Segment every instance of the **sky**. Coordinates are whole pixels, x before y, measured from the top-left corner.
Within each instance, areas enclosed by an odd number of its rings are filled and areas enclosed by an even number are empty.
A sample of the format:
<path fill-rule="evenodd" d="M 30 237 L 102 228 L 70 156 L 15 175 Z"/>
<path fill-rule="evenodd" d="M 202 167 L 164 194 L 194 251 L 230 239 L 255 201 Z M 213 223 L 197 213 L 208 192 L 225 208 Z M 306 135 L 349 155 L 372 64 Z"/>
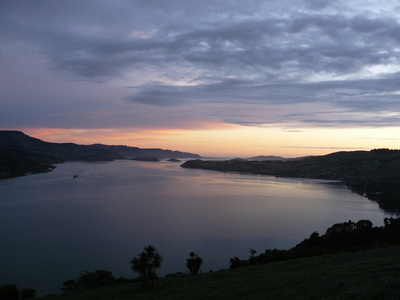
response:
<path fill-rule="evenodd" d="M 313 0 L 200 0 L 98 0 L 94 1 L 46 0 L 0 0 L 0 130 L 21 130 L 30 135 L 51 142 L 97 143 L 187 151 L 205 156 L 248 157 L 259 155 L 279 155 L 285 157 L 326 154 L 338 151 L 368 150 L 376 148 L 400 149 L 400 3 L 396 0 L 359 1 Z"/>

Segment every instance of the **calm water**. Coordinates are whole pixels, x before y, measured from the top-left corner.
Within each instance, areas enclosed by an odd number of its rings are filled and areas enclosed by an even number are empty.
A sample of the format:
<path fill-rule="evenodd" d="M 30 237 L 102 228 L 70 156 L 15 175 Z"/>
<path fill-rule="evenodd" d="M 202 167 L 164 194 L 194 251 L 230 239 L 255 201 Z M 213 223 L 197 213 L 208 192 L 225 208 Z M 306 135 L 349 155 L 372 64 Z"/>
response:
<path fill-rule="evenodd" d="M 179 163 L 159 162 L 114 161 L 103 163 L 68 163 L 59 165 L 53 172 L 0 181 L 0 284 L 16 283 L 19 288 L 36 288 L 39 296 L 58 292 L 65 280 L 78 278 L 82 270 L 92 271 L 102 269 L 112 271 L 115 276 L 133 277 L 128 261 L 135 256 L 148 244 L 154 245 L 164 257 L 164 263 L 159 271 L 160 275 L 185 270 L 185 260 L 192 250 L 204 259 L 203 272 L 229 267 L 229 258 L 236 256 L 247 259 L 249 247 L 255 249 L 260 253 L 268 248 L 289 249 L 308 236 L 315 230 L 322 234 L 332 224 L 349 220 L 370 219 L 376 227 L 382 225 L 384 218 L 391 215 L 379 209 L 377 204 L 349 191 L 346 187 L 328 181 L 300 179 L 279 179 L 265 176 L 230 174 L 210 171 L 181 169 Z M 78 178 L 71 177 L 78 173 Z"/>

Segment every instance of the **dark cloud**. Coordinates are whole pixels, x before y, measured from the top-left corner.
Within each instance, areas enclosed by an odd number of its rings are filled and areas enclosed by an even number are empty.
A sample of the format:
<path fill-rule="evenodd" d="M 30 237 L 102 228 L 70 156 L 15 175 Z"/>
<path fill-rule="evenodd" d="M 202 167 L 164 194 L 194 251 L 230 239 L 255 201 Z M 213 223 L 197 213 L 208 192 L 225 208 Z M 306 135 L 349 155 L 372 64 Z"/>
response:
<path fill-rule="evenodd" d="M 328 72 L 343 73 L 354 72 L 368 65 L 383 63 L 391 59 L 398 60 L 398 54 L 393 51 L 393 44 L 398 42 L 400 37 L 399 22 L 393 18 L 364 16 L 360 15 L 352 16 L 327 13 L 316 14 L 312 11 L 291 11 L 283 16 L 278 16 L 268 11 L 253 11 L 254 18 L 244 15 L 240 17 L 219 17 L 218 13 L 224 15 L 225 9 L 224 5 L 212 5 L 205 3 L 205 13 L 207 17 L 189 20 L 183 15 L 187 10 L 191 15 L 196 5 L 182 5 L 182 2 L 173 1 L 159 6 L 153 3 L 116 1 L 117 5 L 94 5 L 89 2 L 85 4 L 70 4 L 66 1 L 31 3 L 25 2 L 10 8 L 10 2 L 6 1 L 6 8 L 2 14 L 3 34 L 10 39 L 20 39 L 35 45 L 47 56 L 58 69 L 89 78 L 117 75 L 124 71 L 147 64 L 162 69 L 178 64 L 187 63 L 186 68 L 199 68 L 204 72 L 212 72 L 219 67 L 228 67 L 223 75 L 246 76 L 248 72 L 256 72 L 257 77 L 269 72 L 274 73 L 279 72 L 278 77 L 292 76 L 293 72 L 299 77 L 309 73 Z M 169 18 L 168 14 L 175 12 L 179 12 L 176 19 Z M 238 9 L 245 6 L 244 2 L 236 7 L 236 15 L 240 14 Z M 211 7 L 217 11 L 210 14 L 206 7 Z M 322 2 L 314 1 L 316 6 Z M 148 26 L 140 25 L 141 21 Z M 225 14 L 232 15 L 228 10 Z M 156 21 L 157 15 L 161 20 Z"/>
<path fill-rule="evenodd" d="M 339 107 L 347 108 L 354 111 L 400 110 L 400 105 L 398 92 L 399 88 L 397 84 L 398 80 L 395 76 L 390 78 L 374 79 L 329 81 L 306 83 L 283 82 L 275 83 L 258 83 L 248 80 L 227 80 L 216 83 L 189 85 L 168 85 L 157 82 L 135 87 L 136 92 L 125 98 L 129 101 L 152 105 L 173 106 L 181 104 L 200 103 L 206 103 L 211 102 L 215 103 L 248 104 L 294 104 L 320 102 L 331 103 Z"/>

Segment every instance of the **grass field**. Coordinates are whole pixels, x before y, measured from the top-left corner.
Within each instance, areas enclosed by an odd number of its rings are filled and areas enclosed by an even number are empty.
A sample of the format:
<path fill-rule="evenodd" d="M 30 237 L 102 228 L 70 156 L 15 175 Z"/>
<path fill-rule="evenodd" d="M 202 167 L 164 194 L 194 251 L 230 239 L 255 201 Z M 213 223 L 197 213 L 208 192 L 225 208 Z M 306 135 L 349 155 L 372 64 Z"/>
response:
<path fill-rule="evenodd" d="M 400 299 L 400 247 L 392 247 L 358 252 L 344 253 L 284 261 L 201 274 L 194 276 L 184 275 L 162 278 L 159 287 L 145 290 L 139 289 L 135 284 L 124 284 L 93 289 L 56 296 L 50 296 L 38 299 L 71 300 L 82 300 L 86 299 L 111 300 L 136 299 L 140 300 L 185 299 L 218 299 L 222 300 L 247 299 Z"/>

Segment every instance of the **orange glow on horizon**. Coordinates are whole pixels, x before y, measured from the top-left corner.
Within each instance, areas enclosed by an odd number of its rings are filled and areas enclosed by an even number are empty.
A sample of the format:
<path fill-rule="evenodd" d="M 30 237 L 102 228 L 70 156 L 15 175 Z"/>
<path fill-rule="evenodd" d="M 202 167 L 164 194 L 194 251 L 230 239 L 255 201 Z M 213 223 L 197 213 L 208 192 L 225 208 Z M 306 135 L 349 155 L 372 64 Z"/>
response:
<path fill-rule="evenodd" d="M 311 155 L 322 155 L 340 151 L 368 150 L 376 148 L 384 148 L 399 149 L 399 139 L 389 137 L 400 136 L 400 129 L 395 128 L 375 129 L 320 129 L 310 128 L 302 130 L 288 131 L 281 128 L 264 128 L 230 125 L 225 128 L 210 130 L 192 130 L 174 129 L 146 130 L 122 128 L 110 129 L 68 129 L 34 128 L 19 129 L 31 136 L 49 142 L 65 143 L 70 142 L 80 144 L 91 144 L 98 143 L 110 145 L 124 145 L 145 148 L 160 148 L 195 153 L 202 156 L 231 157 L 248 157 L 262 155 L 273 155 L 285 157 L 297 157 Z"/>

